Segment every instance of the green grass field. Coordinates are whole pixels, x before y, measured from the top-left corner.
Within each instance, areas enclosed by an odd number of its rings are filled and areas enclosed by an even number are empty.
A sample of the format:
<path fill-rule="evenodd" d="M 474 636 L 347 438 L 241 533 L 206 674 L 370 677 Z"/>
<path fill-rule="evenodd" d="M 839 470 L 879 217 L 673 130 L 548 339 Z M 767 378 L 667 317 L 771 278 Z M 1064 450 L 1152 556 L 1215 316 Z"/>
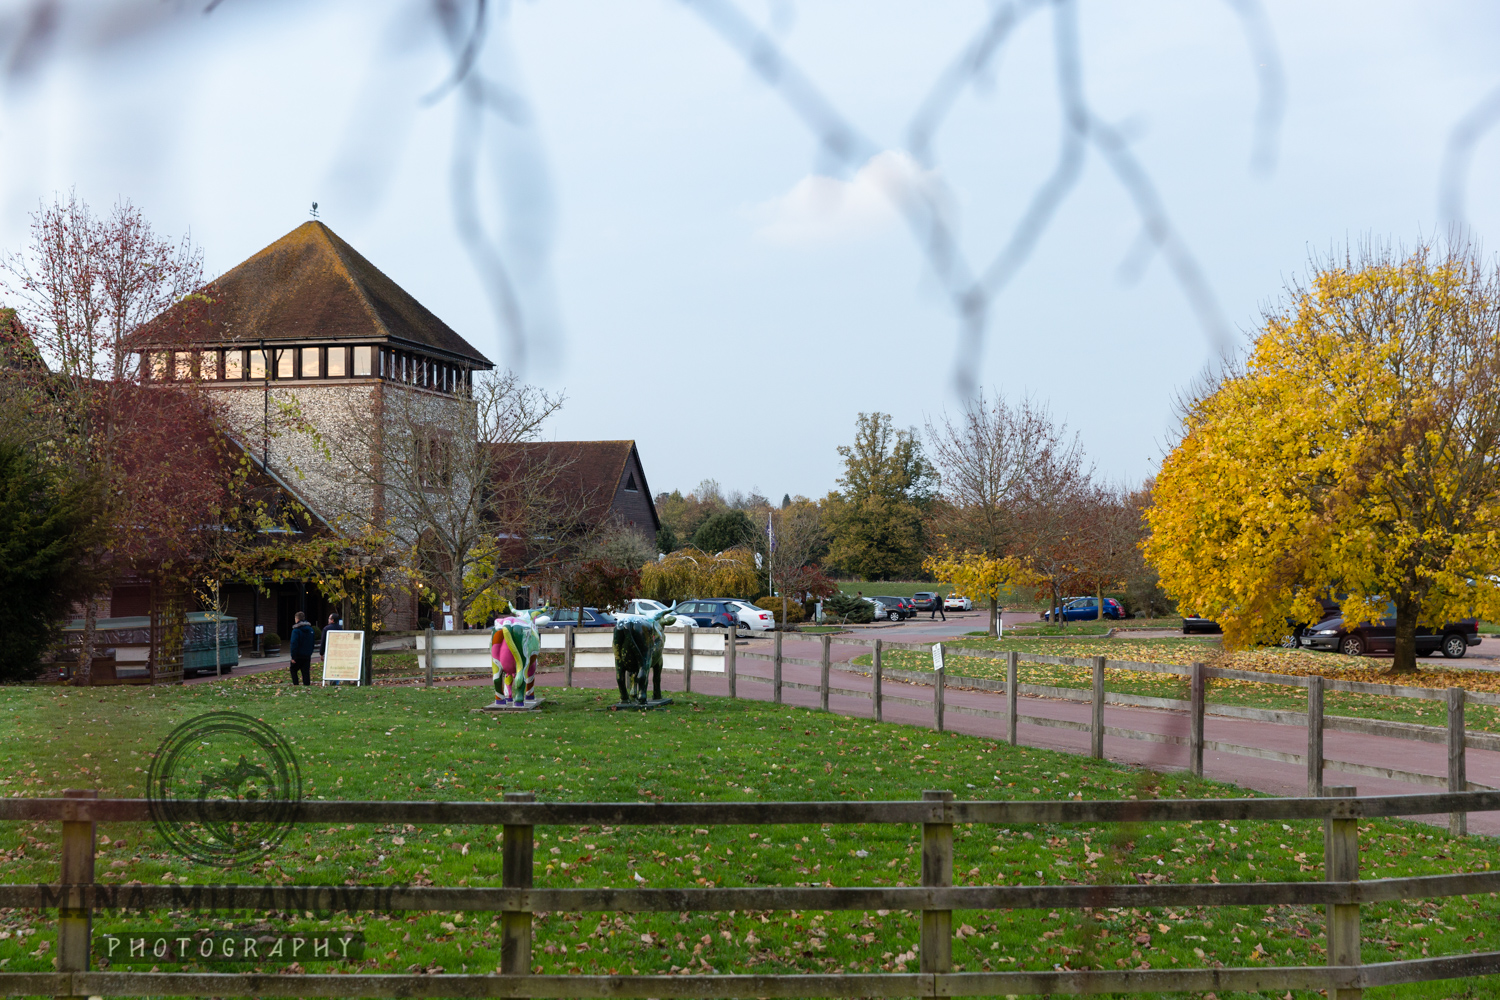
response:
<path fill-rule="evenodd" d="M 295 744 L 307 796 L 320 798 L 494 800 L 507 790 L 531 790 L 544 800 L 774 800 L 911 799 L 931 788 L 950 788 L 961 798 L 1041 799 L 1241 795 L 1245 792 L 1178 774 L 1164 775 L 1056 753 L 783 707 L 689 695 L 658 713 L 609 714 L 601 692 L 548 690 L 548 706 L 534 715 L 493 717 L 472 711 L 488 700 L 485 688 L 292 688 L 279 674 L 193 687 L 76 689 L 25 687 L 0 689 L 0 793 L 49 796 L 68 788 L 98 788 L 101 795 L 140 796 L 153 749 L 174 726 L 201 713 L 230 708 L 263 718 Z M 921 831 L 914 827 L 789 826 L 655 829 L 602 827 L 538 828 L 536 884 L 540 886 L 879 885 L 917 884 Z M 641 915 L 539 913 L 533 961 L 545 972 L 753 972 L 914 970 L 919 918 L 910 913 L 875 911 Z M 956 829 L 955 879 L 961 884 L 1318 879 L 1322 870 L 1322 828 L 1316 823 L 1214 824 L 970 826 Z M 1255 908 L 955 913 L 954 964 L 966 970 L 1322 963 L 1322 915 L 1310 906 Z M 297 829 L 277 854 L 247 870 L 204 869 L 170 853 L 148 824 L 103 824 L 98 868 L 101 881 L 499 885 L 500 861 L 495 829 L 388 824 Z M 224 914 L 212 923 L 242 929 L 263 920 L 279 929 L 359 928 L 367 935 L 367 971 L 490 972 L 498 965 L 498 928 L 493 914 Z M 1489 896 L 1365 907 L 1365 961 L 1500 948 L 1500 901 Z M 1433 827 L 1381 821 L 1361 825 L 1365 878 L 1481 870 L 1500 863 L 1500 844 L 1480 836 L 1457 842 Z M 58 829 L 41 823 L 0 824 L 7 882 L 56 881 Z M 0 969 L 49 970 L 54 949 L 52 914 L 0 910 Z M 154 925 L 164 930 L 204 925 L 187 913 L 97 915 L 95 931 Z M 1418 986 L 1367 992 L 1372 997 L 1456 996 L 1458 987 Z M 1500 983 L 1479 981 L 1464 996 L 1500 997 Z"/>

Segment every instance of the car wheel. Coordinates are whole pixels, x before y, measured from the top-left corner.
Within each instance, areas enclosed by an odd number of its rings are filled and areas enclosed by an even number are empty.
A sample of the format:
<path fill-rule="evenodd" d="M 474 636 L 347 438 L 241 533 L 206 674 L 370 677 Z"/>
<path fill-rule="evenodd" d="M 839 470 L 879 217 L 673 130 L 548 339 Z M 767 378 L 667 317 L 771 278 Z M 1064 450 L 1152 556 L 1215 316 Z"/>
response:
<path fill-rule="evenodd" d="M 1462 634 L 1451 634 L 1444 637 L 1441 648 L 1444 656 L 1448 658 L 1462 658 L 1467 650 L 1467 640 Z"/>
<path fill-rule="evenodd" d="M 901 620 L 901 616 L 898 612 L 890 611 L 887 614 L 888 621 L 897 622 Z"/>
<path fill-rule="evenodd" d="M 1348 635 L 1340 643 L 1340 651 L 1345 655 L 1358 657 L 1364 655 L 1364 644 L 1361 638 L 1356 635 Z"/>
<path fill-rule="evenodd" d="M 1300 638 L 1294 633 L 1283 636 L 1280 644 L 1283 648 L 1292 649 L 1300 648 Z"/>

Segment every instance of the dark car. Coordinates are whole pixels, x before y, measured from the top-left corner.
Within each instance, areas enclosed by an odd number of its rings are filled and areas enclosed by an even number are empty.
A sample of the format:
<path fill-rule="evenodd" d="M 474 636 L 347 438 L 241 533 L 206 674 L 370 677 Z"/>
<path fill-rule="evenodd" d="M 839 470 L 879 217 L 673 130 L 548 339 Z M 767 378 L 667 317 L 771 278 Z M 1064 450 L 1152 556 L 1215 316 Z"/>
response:
<path fill-rule="evenodd" d="M 1183 617 L 1182 634 L 1220 634 L 1222 630 L 1218 623 L 1214 620 L 1186 613 Z"/>
<path fill-rule="evenodd" d="M 1290 631 L 1283 638 L 1281 644 L 1284 648 L 1299 648 L 1305 644 L 1305 638 L 1315 626 L 1304 622 L 1297 622 L 1290 618 L 1285 619 Z M 1320 624 L 1325 621 L 1339 616 L 1341 612 L 1338 602 L 1325 598 L 1320 598 L 1321 612 L 1316 624 Z"/>
<path fill-rule="evenodd" d="M 560 628 L 579 624 L 579 611 L 576 607 L 567 609 L 550 609 L 542 613 L 550 617 L 550 622 L 538 624 L 538 628 Z M 612 627 L 617 623 L 613 615 L 592 607 L 583 607 L 582 612 L 582 627 Z"/>
<path fill-rule="evenodd" d="M 737 630 L 742 626 L 739 616 L 739 610 L 735 602 L 727 599 L 693 599 L 684 601 L 674 606 L 670 611 L 680 619 L 691 619 L 695 628 L 733 628 Z"/>
<path fill-rule="evenodd" d="M 914 616 L 917 612 L 910 599 L 892 596 L 877 596 L 870 598 L 879 605 L 876 612 L 877 617 L 883 616 L 892 621 L 901 621 Z"/>
<path fill-rule="evenodd" d="M 941 598 L 936 592 L 916 592 L 910 600 L 914 612 L 932 612 L 937 606 Z"/>
<path fill-rule="evenodd" d="M 1056 621 L 1096 620 L 1099 616 L 1097 599 L 1091 597 L 1076 597 L 1063 600 L 1061 611 L 1054 607 L 1051 612 L 1041 612 L 1038 617 L 1043 620 Z M 1104 598 L 1103 618 L 1120 619 L 1126 618 L 1123 606 L 1114 598 Z"/>
<path fill-rule="evenodd" d="M 1314 650 L 1336 651 L 1352 656 L 1394 651 L 1396 621 L 1394 607 L 1387 607 L 1388 617 L 1375 621 L 1364 621 L 1350 627 L 1342 616 L 1328 619 L 1306 630 L 1301 639 L 1303 645 Z M 1480 644 L 1476 618 L 1443 624 L 1440 629 L 1418 626 L 1416 638 L 1416 655 L 1433 655 L 1440 652 L 1447 658 L 1462 658 L 1469 647 Z"/>

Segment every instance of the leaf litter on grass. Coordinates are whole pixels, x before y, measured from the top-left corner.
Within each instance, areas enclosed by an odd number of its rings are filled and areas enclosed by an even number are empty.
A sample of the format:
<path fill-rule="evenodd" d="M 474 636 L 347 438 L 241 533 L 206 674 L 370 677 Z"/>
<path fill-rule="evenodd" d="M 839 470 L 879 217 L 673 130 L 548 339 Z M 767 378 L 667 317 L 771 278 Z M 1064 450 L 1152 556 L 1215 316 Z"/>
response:
<path fill-rule="evenodd" d="M 1240 790 L 1179 774 L 1161 774 L 977 737 L 943 734 L 784 707 L 686 694 L 666 713 L 603 713 L 597 691 L 548 691 L 554 706 L 533 715 L 497 718 L 473 712 L 484 694 L 471 690 L 314 688 L 232 682 L 157 690 L 0 688 L 0 778 L 9 793 L 51 796 L 68 787 L 98 787 L 102 794 L 136 796 L 152 750 L 173 725 L 205 710 L 229 706 L 267 720 L 295 744 L 310 795 L 356 799 L 496 800 L 506 790 L 531 789 L 543 800 L 644 801 L 914 799 L 926 788 L 949 788 L 963 798 L 1056 799 L 1243 795 Z M 537 913 L 533 959 L 537 971 L 560 973 L 911 971 L 917 967 L 919 919 L 902 911 L 717 913 L 713 914 Z M 535 882 L 539 886 L 915 885 L 920 881 L 920 828 L 895 826 L 617 827 L 606 825 L 537 828 Z M 961 825 L 954 830 L 956 884 L 1035 884 L 1319 879 L 1322 829 L 1303 823 L 1249 823 Z M 1322 963 L 1321 916 L 1305 907 L 1186 908 L 955 913 L 954 963 L 965 970 Z M 501 856 L 494 831 L 476 827 L 384 823 L 298 828 L 277 854 L 243 872 L 201 868 L 171 855 L 148 824 L 100 824 L 100 880 L 114 882 L 499 885 Z M 358 929 L 368 936 L 366 972 L 490 972 L 498 965 L 498 926 L 492 913 L 98 915 L 95 927 L 273 926 L 283 930 Z M 1366 907 L 1367 960 L 1494 948 L 1500 908 L 1489 896 Z M 1415 824 L 1382 821 L 1360 825 L 1368 876 L 1435 874 L 1500 864 L 1494 841 L 1460 840 Z M 12 882 L 47 882 L 57 878 L 57 831 L 45 823 L 0 823 L 0 848 Z M 50 970 L 51 914 L 0 910 L 0 957 L 8 971 Z"/>

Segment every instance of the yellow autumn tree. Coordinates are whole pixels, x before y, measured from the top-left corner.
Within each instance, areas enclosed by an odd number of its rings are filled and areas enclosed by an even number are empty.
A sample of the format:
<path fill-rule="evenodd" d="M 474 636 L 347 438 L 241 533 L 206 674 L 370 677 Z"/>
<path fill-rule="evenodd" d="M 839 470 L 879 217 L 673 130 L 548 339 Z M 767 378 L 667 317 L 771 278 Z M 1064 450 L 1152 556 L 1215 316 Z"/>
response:
<path fill-rule="evenodd" d="M 659 561 L 646 563 L 641 569 L 641 596 L 669 604 L 688 598 L 752 598 L 765 592 L 764 577 L 755 565 L 753 551 L 747 548 L 732 549 L 716 554 L 709 554 L 695 548 L 685 547 L 672 552 Z"/>
<path fill-rule="evenodd" d="M 1316 621 L 1318 596 L 1337 594 L 1349 622 L 1383 618 L 1393 603 L 1396 621 L 1395 670 L 1414 670 L 1416 629 L 1476 614 L 1493 618 L 1500 607 L 1495 569 L 1500 560 L 1500 274 L 1468 247 L 1441 249 L 1425 244 L 1407 255 L 1367 249 L 1319 268 L 1306 285 L 1293 285 L 1282 308 L 1268 314 L 1247 358 L 1186 407 L 1179 443 L 1164 462 L 1156 486 L 1145 550 L 1165 588 L 1183 609 L 1218 619 L 1232 648 L 1280 638 L 1286 621 Z"/>
<path fill-rule="evenodd" d="M 989 634 L 993 637 L 998 635 L 998 602 L 1001 589 L 1011 585 L 1028 585 L 1036 582 L 1037 578 L 1025 561 L 1013 556 L 997 557 L 982 553 L 950 551 L 927 557 L 922 567 L 939 582 L 951 584 L 957 592 L 978 601 L 988 600 L 990 608 Z"/>

